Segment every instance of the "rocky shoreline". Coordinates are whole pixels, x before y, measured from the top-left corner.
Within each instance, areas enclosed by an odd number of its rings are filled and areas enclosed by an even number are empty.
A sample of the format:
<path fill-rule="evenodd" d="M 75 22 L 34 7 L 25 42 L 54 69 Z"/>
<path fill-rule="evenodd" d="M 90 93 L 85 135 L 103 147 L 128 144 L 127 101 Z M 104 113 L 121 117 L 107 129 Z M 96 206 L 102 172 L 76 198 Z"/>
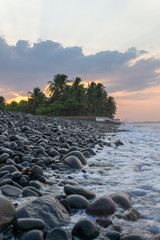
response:
<path fill-rule="evenodd" d="M 117 147 L 124 144 L 118 140 L 113 142 L 104 140 L 106 133 L 116 134 L 120 125 L 99 123 L 93 121 L 73 120 L 63 120 L 52 118 L 12 112 L 0 112 L 0 239 L 35 240 L 69 240 L 78 238 L 83 240 L 96 239 L 112 239 L 133 240 L 150 239 L 159 240 L 160 236 L 149 236 L 136 233 L 121 234 L 121 226 L 115 225 L 109 217 L 113 215 L 120 218 L 124 218 L 129 221 L 136 221 L 142 216 L 133 206 L 132 201 L 126 193 L 118 193 L 110 196 L 98 198 L 94 192 L 87 190 L 87 186 L 82 186 L 71 178 L 71 173 L 86 172 L 85 166 L 88 164 L 87 160 L 102 150 L 104 146 L 111 147 Z M 71 218 L 76 212 L 83 209 L 86 214 L 84 219 L 77 219 L 72 229 L 66 228 L 70 225 Z M 123 209 L 123 213 L 119 214 L 116 209 L 119 207 Z M 94 146 L 98 146 L 96 152 Z"/>

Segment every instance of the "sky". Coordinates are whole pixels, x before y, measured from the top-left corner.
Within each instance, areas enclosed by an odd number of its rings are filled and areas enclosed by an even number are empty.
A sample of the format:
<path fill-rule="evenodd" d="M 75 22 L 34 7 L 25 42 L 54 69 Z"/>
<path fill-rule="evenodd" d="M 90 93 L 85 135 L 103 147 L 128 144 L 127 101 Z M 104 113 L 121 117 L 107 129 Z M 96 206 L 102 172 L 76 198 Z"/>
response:
<path fill-rule="evenodd" d="M 53 79 L 54 75 L 60 73 L 64 73 L 71 79 L 79 76 L 85 83 L 93 81 L 102 82 L 106 88 L 107 93 L 115 98 L 118 109 L 116 117 L 122 120 L 135 121 L 160 121 L 160 13 L 159 15 L 160 4 L 160 0 L 66 0 L 0 0 L 0 95 L 9 100 L 27 96 L 28 91 L 33 91 L 33 87 L 39 87 L 44 90 L 48 81 Z"/>

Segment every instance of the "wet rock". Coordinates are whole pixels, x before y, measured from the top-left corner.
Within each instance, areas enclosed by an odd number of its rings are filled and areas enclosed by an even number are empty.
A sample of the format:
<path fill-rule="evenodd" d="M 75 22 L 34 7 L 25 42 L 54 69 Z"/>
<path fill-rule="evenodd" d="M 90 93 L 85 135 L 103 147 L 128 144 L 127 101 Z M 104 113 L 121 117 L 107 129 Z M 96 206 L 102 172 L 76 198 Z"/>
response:
<path fill-rule="evenodd" d="M 73 152 L 69 152 L 68 155 L 67 153 L 63 159 L 65 159 L 70 156 L 74 156 L 78 158 L 82 164 L 82 165 L 86 165 L 87 163 L 87 161 L 83 154 L 84 153 L 82 153 L 79 151 L 71 151 Z"/>
<path fill-rule="evenodd" d="M 65 158 L 64 162 L 65 164 L 70 166 L 75 169 L 82 169 L 83 167 L 81 162 L 77 157 L 73 156 L 67 156 L 69 157 Z"/>
<path fill-rule="evenodd" d="M 87 198 L 87 199 L 91 199 L 95 197 L 95 193 L 94 193 L 91 191 L 85 189 L 79 186 L 74 186 L 67 184 L 64 186 L 64 192 L 68 195 L 74 194 L 81 195 Z"/>
<path fill-rule="evenodd" d="M 41 189 L 41 188 L 43 185 L 38 181 L 33 181 L 33 180 L 29 182 L 29 186 L 33 186 L 34 187 L 37 189 Z"/>
<path fill-rule="evenodd" d="M 27 231 L 37 229 L 41 230 L 42 229 L 45 227 L 45 222 L 42 220 L 38 218 L 21 218 L 17 219 L 14 223 L 14 226 L 18 229 L 22 231 Z"/>
<path fill-rule="evenodd" d="M 90 240 L 95 238 L 98 237 L 99 233 L 99 231 L 95 223 L 92 221 L 88 219 L 82 219 L 78 221 L 75 225 L 72 231 L 72 235 L 81 239 L 86 240 Z"/>
<path fill-rule="evenodd" d="M 82 153 L 86 151 L 90 153 L 90 154 L 94 156 L 95 154 L 96 156 L 96 154 L 92 148 L 86 148 L 81 151 Z"/>
<path fill-rule="evenodd" d="M 39 195 L 35 192 L 30 189 L 24 189 L 22 193 L 23 196 L 25 197 L 32 196 L 39 197 Z"/>
<path fill-rule="evenodd" d="M 119 240 L 121 236 L 121 234 L 119 232 L 115 231 L 108 231 L 103 235 L 106 237 L 111 240 Z"/>
<path fill-rule="evenodd" d="M 13 151 L 11 149 L 7 148 L 2 148 L 1 151 L 2 153 L 6 153 L 10 155 L 11 157 L 13 155 Z"/>
<path fill-rule="evenodd" d="M 7 170 L 3 171 L 0 171 L 0 177 L 2 180 L 2 177 L 10 173 L 8 172 L 10 171 L 5 171 Z"/>
<path fill-rule="evenodd" d="M 133 221 L 137 221 L 141 216 L 141 215 L 136 209 L 132 207 L 133 208 L 128 209 L 130 210 L 125 211 L 124 216 L 125 219 L 128 220 Z"/>
<path fill-rule="evenodd" d="M 121 193 L 116 193 L 110 196 L 111 199 L 121 207 L 124 209 L 128 209 L 132 207 L 132 203 L 129 197 L 126 193 L 120 192 Z"/>
<path fill-rule="evenodd" d="M 6 196 L 13 197 L 18 197 L 22 194 L 22 190 L 18 188 L 7 184 L 7 185 L 1 187 L 1 189 L 2 193 Z"/>
<path fill-rule="evenodd" d="M 114 213 L 116 209 L 115 204 L 111 198 L 106 197 L 102 197 L 102 198 L 97 199 L 93 201 L 93 202 L 89 204 L 86 210 L 86 213 L 93 216 L 107 216 L 113 214 L 114 214 Z"/>
<path fill-rule="evenodd" d="M 68 202 L 69 201 L 71 208 L 79 209 L 84 208 L 86 208 L 87 207 L 89 203 L 87 199 L 85 197 L 78 195 L 74 194 L 67 197 Z"/>
<path fill-rule="evenodd" d="M 75 186 L 73 185 L 78 185 L 80 184 L 76 182 L 76 181 L 68 179 L 64 179 L 59 182 L 59 186 L 63 186 L 67 184 L 71 185 Z"/>
<path fill-rule="evenodd" d="M 15 166 L 7 165 L 3 167 L 2 166 L 1 171 L 10 171 L 8 172 L 12 173 L 18 170 Z"/>
<path fill-rule="evenodd" d="M 43 170 L 41 169 L 42 168 L 37 165 L 34 165 L 31 170 L 30 177 L 30 179 L 33 179 L 31 180 L 36 179 L 42 176 L 43 174 Z"/>
<path fill-rule="evenodd" d="M 20 171 L 16 171 L 12 173 L 12 180 L 15 181 L 19 180 L 21 178 L 22 174 Z"/>
<path fill-rule="evenodd" d="M 96 221 L 96 223 L 100 226 L 104 228 L 106 228 L 113 223 L 112 222 L 110 219 L 106 218 L 97 218 Z"/>
<path fill-rule="evenodd" d="M 46 223 L 46 227 L 47 229 L 51 229 L 56 227 L 68 225 L 70 221 L 70 218 L 66 209 L 62 206 L 58 200 L 51 195 L 46 195 L 32 201 L 17 208 L 16 209 L 16 217 L 19 218 L 38 218 L 42 220 Z"/>
<path fill-rule="evenodd" d="M 31 230 L 33 231 L 25 232 L 20 239 L 21 240 L 44 240 L 43 235 L 43 233 L 39 230 Z"/>
<path fill-rule="evenodd" d="M 160 234 L 158 234 L 154 236 L 151 240 L 160 240 Z"/>
<path fill-rule="evenodd" d="M 46 240 L 54 240 L 52 239 L 61 240 L 71 240 L 68 236 L 65 230 L 61 228 L 54 228 L 47 236 Z"/>
<path fill-rule="evenodd" d="M 127 234 L 121 237 L 121 240 L 146 240 L 146 238 L 141 235 L 133 233 L 129 233 L 131 234 Z"/>
<path fill-rule="evenodd" d="M 0 195 L 0 232 L 4 231 L 13 221 L 15 217 L 15 208 L 13 204 L 9 199 L 4 196 Z"/>
<path fill-rule="evenodd" d="M 9 158 L 9 154 L 7 153 L 3 153 L 2 155 L 1 153 L 0 160 L 0 164 L 3 163 L 5 163 L 8 158 Z"/>
<path fill-rule="evenodd" d="M 60 203 L 64 206 L 68 213 L 69 212 L 71 211 L 71 207 L 69 201 L 66 199 L 60 199 Z"/>

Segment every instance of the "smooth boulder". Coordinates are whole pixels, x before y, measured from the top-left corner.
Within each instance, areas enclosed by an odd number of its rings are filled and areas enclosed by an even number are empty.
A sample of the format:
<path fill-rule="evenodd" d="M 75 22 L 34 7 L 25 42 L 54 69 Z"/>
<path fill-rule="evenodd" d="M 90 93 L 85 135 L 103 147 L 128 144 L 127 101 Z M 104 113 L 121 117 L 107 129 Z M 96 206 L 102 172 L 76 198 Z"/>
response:
<path fill-rule="evenodd" d="M 61 228 L 55 228 L 50 232 L 49 233 L 47 236 L 46 240 L 55 240 L 53 239 L 60 240 L 70 240 L 65 230 Z"/>
<path fill-rule="evenodd" d="M 75 156 L 67 156 L 69 157 L 65 158 L 64 162 L 65 164 L 70 166 L 71 167 L 75 169 L 82 169 L 83 167 L 81 161 Z"/>
<path fill-rule="evenodd" d="M 67 195 L 78 194 L 76 195 L 81 195 L 87 198 L 87 199 L 91 199 L 95 197 L 95 193 L 94 193 L 91 191 L 85 189 L 79 186 L 74 186 L 67 184 L 64 186 L 64 191 Z"/>
<path fill-rule="evenodd" d="M 74 156 L 78 158 L 82 164 L 82 165 L 86 165 L 87 163 L 87 161 L 83 154 L 84 153 L 82 153 L 79 151 L 73 151 L 69 152 L 69 153 L 65 155 L 63 159 L 65 159 L 70 156 Z"/>
<path fill-rule="evenodd" d="M 116 209 L 115 204 L 112 199 L 111 199 L 107 197 L 104 197 L 97 199 L 93 201 L 93 202 L 89 204 L 86 210 L 86 213 L 93 216 L 108 216 L 114 214 L 114 213 Z"/>
<path fill-rule="evenodd" d="M 132 203 L 129 197 L 126 193 L 120 192 L 121 193 L 116 193 L 110 196 L 111 199 L 121 207 L 124 209 L 126 209 L 126 210 L 132 207 Z"/>
<path fill-rule="evenodd" d="M 69 195 L 67 198 L 68 202 L 69 201 L 71 208 L 80 209 L 85 208 L 87 207 L 89 203 L 88 201 L 84 196 L 73 194 L 74 195 Z"/>
<path fill-rule="evenodd" d="M 72 235 L 81 239 L 86 240 L 90 240 L 95 238 L 98 237 L 99 233 L 99 231 L 95 223 L 92 221 L 88 219 L 82 219 L 77 222 L 72 230 Z"/>
<path fill-rule="evenodd" d="M 13 204 L 9 199 L 2 195 L 0 195 L 0 232 L 1 232 L 7 228 L 13 221 L 15 217 L 15 208 Z"/>
<path fill-rule="evenodd" d="M 46 228 L 50 230 L 51 229 L 56 227 L 68 225 L 70 221 L 70 218 L 67 211 L 59 201 L 54 196 L 50 195 L 46 195 L 41 197 L 40 197 L 35 200 L 28 202 L 28 203 L 21 206 L 16 209 L 16 217 L 19 218 L 38 218 L 44 221 L 46 225 Z"/>

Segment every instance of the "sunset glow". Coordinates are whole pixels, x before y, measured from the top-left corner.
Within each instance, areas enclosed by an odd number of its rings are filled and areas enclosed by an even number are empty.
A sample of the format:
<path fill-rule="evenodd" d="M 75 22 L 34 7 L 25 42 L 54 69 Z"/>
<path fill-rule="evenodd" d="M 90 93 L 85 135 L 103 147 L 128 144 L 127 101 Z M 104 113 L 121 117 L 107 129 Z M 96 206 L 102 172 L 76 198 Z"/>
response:
<path fill-rule="evenodd" d="M 32 1 L 16 0 L 0 1 L 0 92 L 0 96 L 3 96 L 8 103 L 15 101 L 28 100 L 27 93 L 38 87 L 47 95 L 46 88 L 48 81 L 53 79 L 56 74 L 66 74 L 70 80 L 77 76 L 82 79 L 82 84 L 87 87 L 89 82 L 101 82 L 104 86 L 109 96 L 113 96 L 117 103 L 117 113 L 116 117 L 122 120 L 127 119 L 131 121 L 146 120 L 160 120 L 160 112 L 156 109 L 160 109 L 160 37 L 159 33 L 160 17 L 159 11 L 160 7 L 160 0 L 149 1 L 143 0 L 125 1 L 97 0 L 84 2 L 80 0 L 74 1 L 70 0 L 66 1 L 38 0 Z M 83 18 L 76 16 L 81 16 L 83 13 Z"/>

